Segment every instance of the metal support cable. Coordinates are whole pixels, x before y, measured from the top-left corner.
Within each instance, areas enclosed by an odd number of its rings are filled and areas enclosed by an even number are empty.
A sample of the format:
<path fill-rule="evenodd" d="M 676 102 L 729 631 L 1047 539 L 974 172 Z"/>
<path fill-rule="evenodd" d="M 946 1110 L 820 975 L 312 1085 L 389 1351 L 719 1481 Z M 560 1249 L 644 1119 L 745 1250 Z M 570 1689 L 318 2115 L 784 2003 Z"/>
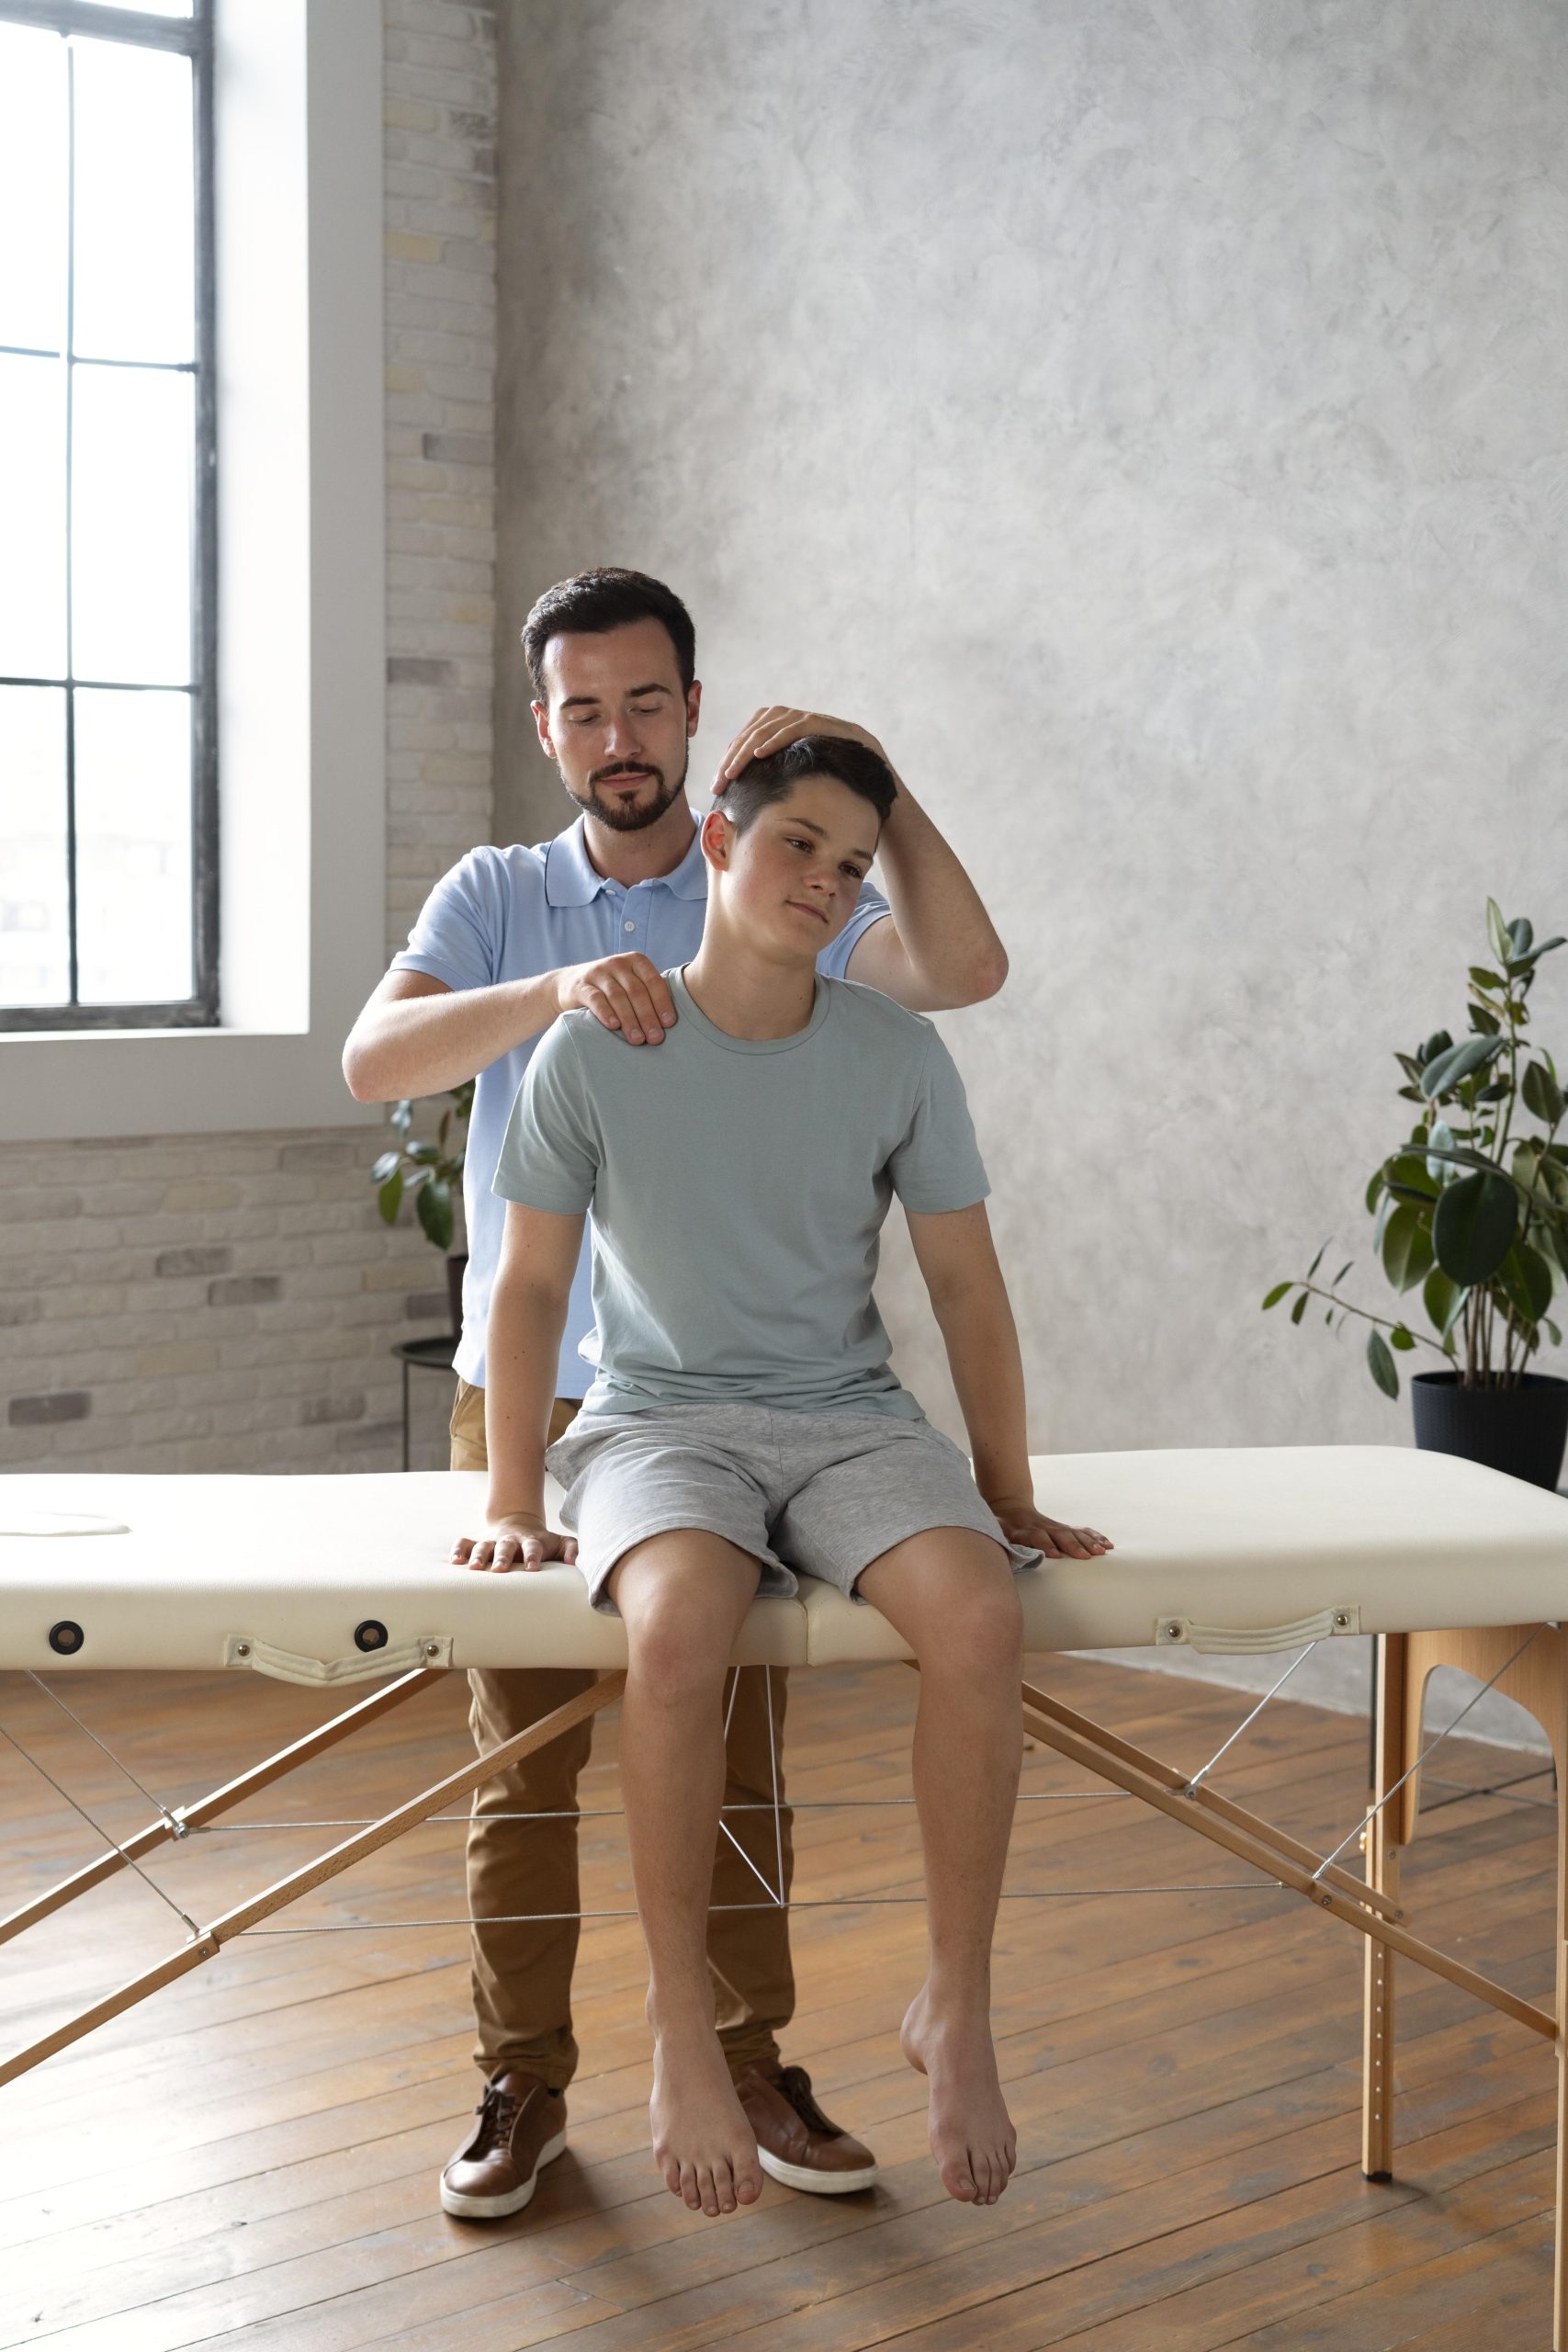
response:
<path fill-rule="evenodd" d="M 1183 1792 L 1188 1796 L 1194 1795 L 1203 1781 L 1220 1760 L 1243 1736 L 1285 1683 L 1317 1645 L 1315 1641 L 1306 1646 L 1232 1734 L 1203 1767 L 1189 1780 Z"/>
<path fill-rule="evenodd" d="M 1542 1628 L 1539 1625 L 1531 1629 L 1526 1639 L 1470 1700 L 1448 1725 L 1430 1741 L 1399 1780 L 1380 1798 L 1334 1850 L 1321 1861 L 1313 1875 L 1314 1881 L 1321 1881 L 1323 1875 L 1364 1832 L 1436 1749 L 1453 1734 L 1457 1727 L 1535 1641 Z"/>
<path fill-rule="evenodd" d="M 156 1882 L 152 1880 L 130 1853 L 78 1803 L 4 1725 L 0 1724 L 0 1734 L 23 1758 L 121 1859 L 181 1921 L 194 1939 L 199 1940 L 202 1932 L 196 1923 Z"/>
<path fill-rule="evenodd" d="M 27 1669 L 29 1679 L 67 1715 L 154 1809 L 176 1839 L 187 1836 L 187 1826 L 175 1813 L 147 1789 L 114 1752 L 34 1670 Z"/>

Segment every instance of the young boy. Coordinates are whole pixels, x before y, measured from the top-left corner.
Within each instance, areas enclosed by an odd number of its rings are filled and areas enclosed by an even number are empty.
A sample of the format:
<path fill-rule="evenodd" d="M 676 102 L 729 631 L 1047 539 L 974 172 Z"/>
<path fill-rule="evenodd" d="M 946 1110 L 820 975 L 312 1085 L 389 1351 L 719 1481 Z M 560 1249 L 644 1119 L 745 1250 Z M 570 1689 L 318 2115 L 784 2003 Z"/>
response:
<path fill-rule="evenodd" d="M 656 2036 L 653 2149 L 668 2187 L 695 2211 L 731 2212 L 761 2193 L 757 2149 L 715 2035 L 704 1931 L 724 1778 L 719 1696 L 734 1638 L 756 1593 L 793 1592 L 799 1567 L 877 1607 L 908 1640 L 923 1669 L 912 1760 L 929 1901 L 929 1973 L 903 2024 L 904 2054 L 930 2081 L 930 2140 L 946 2188 L 957 2199 L 994 2204 L 1016 2163 L 989 2031 L 989 1957 L 1020 1765 L 1021 1613 L 1013 1575 L 1046 1555 L 1100 1556 L 1108 1540 L 1043 1516 L 1032 1497 L 1019 1344 L 982 1204 L 988 1188 L 955 1069 L 931 1023 L 870 989 L 818 977 L 815 959 L 850 916 L 897 786 L 877 755 L 848 740 L 809 737 L 743 771 L 701 829 L 710 886 L 700 953 L 667 979 L 681 1015 L 652 1067 L 581 1013 L 564 1014 L 537 1050 L 514 1106 L 494 1186 L 511 1204 L 490 1319 L 488 1532 L 453 1555 L 478 1569 L 579 1559 L 595 1604 L 626 1619 L 630 1663 L 621 1725 L 622 1778 Z M 903 1203 L 969 1432 L 975 1473 L 897 1381 L 872 1291 L 881 1227 L 895 1192 Z M 546 1528 L 541 1496 L 556 1359 L 585 1212 L 592 1206 L 599 1371 L 581 1415 L 547 1455 L 575 1543 Z"/>

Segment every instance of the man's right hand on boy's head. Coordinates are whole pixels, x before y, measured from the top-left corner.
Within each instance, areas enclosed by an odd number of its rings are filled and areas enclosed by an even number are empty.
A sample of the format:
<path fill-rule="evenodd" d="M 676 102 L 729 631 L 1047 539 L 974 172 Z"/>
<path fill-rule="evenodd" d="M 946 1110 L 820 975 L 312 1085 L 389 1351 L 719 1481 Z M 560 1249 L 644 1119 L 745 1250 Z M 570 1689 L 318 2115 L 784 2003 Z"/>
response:
<path fill-rule="evenodd" d="M 461 1535 L 454 1545 L 451 1563 L 496 1573 L 515 1569 L 535 1572 L 555 1559 L 570 1565 L 576 1561 L 578 1548 L 576 1539 L 551 1531 L 542 1518 L 525 1513 L 505 1513 L 488 1518 L 486 1533 L 479 1539 Z"/>
<path fill-rule="evenodd" d="M 664 977 L 647 956 L 626 952 L 561 968 L 556 974 L 558 1007 L 562 1013 L 572 1009 L 587 1009 L 605 1028 L 618 1032 L 629 1045 L 658 1044 L 677 1021 L 676 1008 Z"/>

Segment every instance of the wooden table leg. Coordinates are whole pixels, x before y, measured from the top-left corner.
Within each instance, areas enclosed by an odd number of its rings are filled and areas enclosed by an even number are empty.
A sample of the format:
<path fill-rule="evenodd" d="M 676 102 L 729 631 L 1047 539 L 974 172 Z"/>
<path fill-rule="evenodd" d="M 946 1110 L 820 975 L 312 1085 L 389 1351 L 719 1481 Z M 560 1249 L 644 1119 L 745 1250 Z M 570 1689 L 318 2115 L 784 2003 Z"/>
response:
<path fill-rule="evenodd" d="M 1368 1939 L 1365 1956 L 1362 2166 L 1368 2179 L 1386 2181 L 1393 2177 L 1393 2120 L 1395 2017 L 1395 1953 L 1380 1940 Z M 1395 1634 L 1378 1636 L 1373 1736 L 1373 1803 L 1379 1804 L 1400 1778 L 1406 1749 L 1404 1716 L 1408 1694 L 1407 1637 Z M 1398 1834 L 1402 1810 L 1397 1801 L 1382 1806 L 1366 1830 L 1366 1879 L 1370 1889 L 1398 1902 L 1400 1871 Z"/>

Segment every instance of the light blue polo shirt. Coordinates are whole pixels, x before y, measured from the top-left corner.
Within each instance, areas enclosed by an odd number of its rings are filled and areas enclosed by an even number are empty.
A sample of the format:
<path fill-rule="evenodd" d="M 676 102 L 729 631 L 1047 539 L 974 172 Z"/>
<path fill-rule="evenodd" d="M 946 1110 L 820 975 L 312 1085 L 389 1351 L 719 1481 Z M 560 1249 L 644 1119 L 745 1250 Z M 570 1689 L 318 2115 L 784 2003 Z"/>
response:
<path fill-rule="evenodd" d="M 588 855 L 582 817 L 547 843 L 474 849 L 434 888 L 392 968 L 424 972 L 457 991 L 536 977 L 547 971 L 618 953 L 641 953 L 661 972 L 690 961 L 698 951 L 705 920 L 707 871 L 695 822 L 688 853 L 671 872 L 626 888 L 599 874 Z M 474 1385 L 485 1385 L 485 1323 L 504 1228 L 505 1204 L 491 1189 L 513 1105 L 540 1039 L 536 1036 L 478 1074 L 464 1171 L 465 1213 L 469 1255 L 465 1281 L 463 1327 L 454 1369 Z M 574 1280 L 557 1382 L 558 1395 L 582 1397 L 594 1378 L 590 1222 Z M 857 941 L 889 910 L 886 900 L 867 881 L 843 933 L 816 959 L 822 975 L 840 979 Z M 619 1049 L 657 1060 L 664 1046 L 632 1046 L 616 1038 Z"/>

